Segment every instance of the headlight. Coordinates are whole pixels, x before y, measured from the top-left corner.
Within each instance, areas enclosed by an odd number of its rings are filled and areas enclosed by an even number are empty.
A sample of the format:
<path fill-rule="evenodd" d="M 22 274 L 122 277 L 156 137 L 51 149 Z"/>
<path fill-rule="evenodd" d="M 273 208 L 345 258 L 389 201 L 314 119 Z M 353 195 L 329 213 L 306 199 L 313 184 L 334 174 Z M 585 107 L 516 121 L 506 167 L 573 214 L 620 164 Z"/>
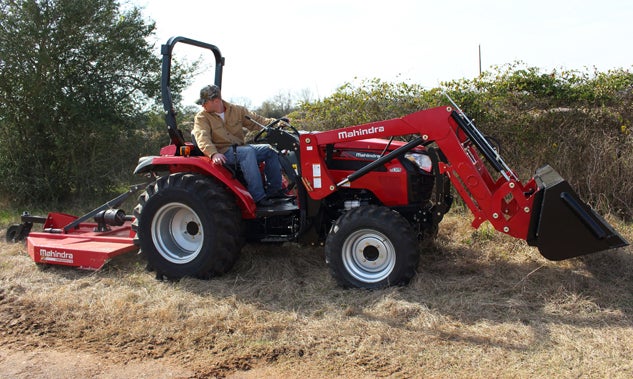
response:
<path fill-rule="evenodd" d="M 429 156 L 424 154 L 416 153 L 409 153 L 405 154 L 405 158 L 406 158 L 417 165 L 422 170 L 430 173 L 432 170 L 432 162 Z"/>

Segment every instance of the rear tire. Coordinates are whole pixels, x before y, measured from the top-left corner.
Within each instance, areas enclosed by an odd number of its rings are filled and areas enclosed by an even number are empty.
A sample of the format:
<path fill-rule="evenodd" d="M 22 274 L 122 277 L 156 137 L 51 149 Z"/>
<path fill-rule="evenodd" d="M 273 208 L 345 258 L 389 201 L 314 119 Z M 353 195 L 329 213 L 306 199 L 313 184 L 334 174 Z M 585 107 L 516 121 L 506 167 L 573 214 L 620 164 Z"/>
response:
<path fill-rule="evenodd" d="M 416 236 L 411 226 L 400 214 L 385 207 L 371 205 L 355 208 L 347 212 L 336 221 L 327 237 L 325 245 L 326 262 L 332 275 L 341 286 L 373 289 L 396 285 L 407 284 L 415 274 L 419 259 L 419 255 L 416 248 Z"/>
<path fill-rule="evenodd" d="M 228 272 L 237 260 L 242 244 L 242 230 L 240 213 L 233 197 L 224 187 L 210 178 L 198 174 L 178 173 L 160 178 L 148 186 L 146 190 L 139 198 L 139 203 L 135 209 L 137 237 L 138 243 L 148 262 L 148 267 L 157 272 L 157 277 L 175 280 L 187 276 L 205 279 Z"/>

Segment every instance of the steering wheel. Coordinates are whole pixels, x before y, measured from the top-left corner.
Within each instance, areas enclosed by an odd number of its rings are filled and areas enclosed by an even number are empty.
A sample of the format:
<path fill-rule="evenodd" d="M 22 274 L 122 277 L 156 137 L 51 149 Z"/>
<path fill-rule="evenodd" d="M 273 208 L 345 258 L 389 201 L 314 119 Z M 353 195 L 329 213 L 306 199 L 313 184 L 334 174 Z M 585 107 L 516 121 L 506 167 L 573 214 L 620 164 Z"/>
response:
<path fill-rule="evenodd" d="M 278 118 L 273 121 L 267 125 L 259 125 L 263 128 L 254 136 L 253 141 L 255 143 L 259 142 L 263 134 L 268 132 L 272 129 L 281 129 L 285 126 L 280 125 L 275 128 L 275 126 L 282 121 L 291 128 L 293 134 L 299 136 L 297 129 L 290 125 L 287 118 Z"/>

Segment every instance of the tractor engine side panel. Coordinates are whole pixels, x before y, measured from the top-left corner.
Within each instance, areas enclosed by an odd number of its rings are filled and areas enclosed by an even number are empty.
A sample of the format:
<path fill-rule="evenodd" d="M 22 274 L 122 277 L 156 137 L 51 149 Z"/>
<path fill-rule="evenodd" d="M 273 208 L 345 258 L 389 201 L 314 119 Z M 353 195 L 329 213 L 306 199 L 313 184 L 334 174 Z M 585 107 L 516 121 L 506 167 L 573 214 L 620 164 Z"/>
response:
<path fill-rule="evenodd" d="M 372 193 L 378 201 L 384 205 L 390 207 L 417 205 L 426 204 L 430 198 L 433 189 L 434 181 L 433 175 L 422 171 L 406 159 L 395 159 L 377 168 L 366 175 L 352 182 L 348 183 L 343 187 L 353 190 L 366 190 Z M 341 181 L 353 172 L 365 166 L 380 156 L 380 151 L 365 151 L 338 149 L 327 154 L 326 164 L 328 170 L 335 181 Z"/>

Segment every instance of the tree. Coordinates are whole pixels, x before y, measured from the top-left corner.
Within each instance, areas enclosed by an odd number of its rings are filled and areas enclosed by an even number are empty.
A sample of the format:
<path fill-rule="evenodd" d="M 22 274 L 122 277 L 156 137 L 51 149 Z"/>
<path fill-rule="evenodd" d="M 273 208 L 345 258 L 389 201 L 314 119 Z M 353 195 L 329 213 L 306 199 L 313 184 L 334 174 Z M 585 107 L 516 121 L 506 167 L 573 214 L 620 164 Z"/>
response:
<path fill-rule="evenodd" d="M 118 2 L 110 0 L 1 0 L 0 5 L 0 177 L 0 192 L 5 198 L 22 203 L 61 201 L 76 195 L 102 193 L 111 189 L 122 172 L 124 159 L 133 165 L 138 155 L 137 149 L 148 105 L 159 97 L 160 62 L 148 40 L 154 30 L 154 24 L 145 22 L 138 8 L 122 10 Z M 171 84 L 176 89 L 186 81 L 183 75 L 176 75 Z"/>
<path fill-rule="evenodd" d="M 296 109 L 294 105 L 294 101 L 293 96 L 289 93 L 282 93 L 280 92 L 271 99 L 264 101 L 260 107 L 255 111 L 258 113 L 266 117 L 275 118 L 279 118 L 287 115 Z"/>

